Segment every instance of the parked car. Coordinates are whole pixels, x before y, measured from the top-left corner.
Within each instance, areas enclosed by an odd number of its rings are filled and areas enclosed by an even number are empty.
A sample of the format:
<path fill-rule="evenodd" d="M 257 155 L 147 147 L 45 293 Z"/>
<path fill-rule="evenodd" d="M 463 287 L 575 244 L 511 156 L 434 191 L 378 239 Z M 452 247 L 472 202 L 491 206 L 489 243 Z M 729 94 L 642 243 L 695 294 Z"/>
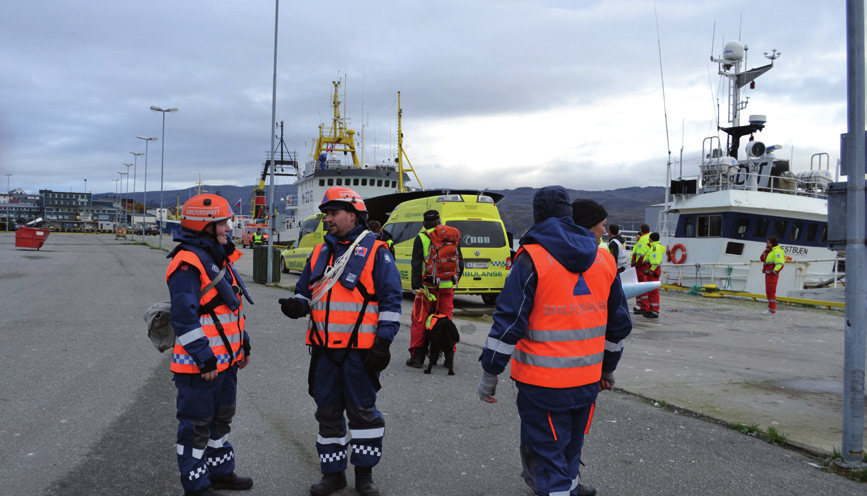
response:
<path fill-rule="evenodd" d="M 155 236 L 160 234 L 158 226 L 155 225 L 145 226 L 145 235 L 150 235 Z"/>

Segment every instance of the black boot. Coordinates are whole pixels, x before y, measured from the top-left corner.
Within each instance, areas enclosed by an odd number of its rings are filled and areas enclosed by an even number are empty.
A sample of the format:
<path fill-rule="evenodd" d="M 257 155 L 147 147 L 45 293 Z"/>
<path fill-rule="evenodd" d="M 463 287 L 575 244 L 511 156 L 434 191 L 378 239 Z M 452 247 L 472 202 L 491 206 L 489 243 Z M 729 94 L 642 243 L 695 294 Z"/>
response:
<path fill-rule="evenodd" d="M 347 486 L 347 482 L 344 471 L 334 473 L 324 474 L 321 480 L 315 484 L 311 486 L 310 491 L 311 496 L 328 496 L 336 491 L 344 488 Z"/>
<path fill-rule="evenodd" d="M 424 365 L 424 361 L 426 356 L 428 352 L 427 348 L 418 348 L 406 362 L 406 365 L 415 368 L 422 368 Z"/>
<path fill-rule="evenodd" d="M 360 496 L 380 496 L 380 492 L 378 487 L 372 478 L 372 467 L 363 467 L 355 466 L 355 487 Z"/>
<path fill-rule="evenodd" d="M 593 486 L 587 485 L 578 484 L 577 488 L 573 490 L 570 494 L 576 496 L 596 496 L 596 490 Z"/>
<path fill-rule="evenodd" d="M 253 487 L 253 480 L 249 477 L 237 476 L 233 471 L 229 476 L 219 479 L 211 479 L 211 487 L 217 490 L 248 490 Z"/>

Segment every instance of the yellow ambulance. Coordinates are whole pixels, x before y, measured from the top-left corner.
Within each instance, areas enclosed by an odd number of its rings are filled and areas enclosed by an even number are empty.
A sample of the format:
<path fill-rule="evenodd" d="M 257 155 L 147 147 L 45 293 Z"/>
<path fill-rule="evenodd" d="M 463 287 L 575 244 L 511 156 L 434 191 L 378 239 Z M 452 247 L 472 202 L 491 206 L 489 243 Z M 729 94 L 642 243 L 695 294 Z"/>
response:
<path fill-rule="evenodd" d="M 284 273 L 288 273 L 291 269 L 300 273 L 303 269 L 315 246 L 324 241 L 324 236 L 327 232 L 324 220 L 326 214 L 320 213 L 306 218 L 300 228 L 299 235 L 299 239 L 289 248 L 281 253 L 281 261 Z"/>
<path fill-rule="evenodd" d="M 464 271 L 454 294 L 480 294 L 486 304 L 492 305 L 501 291 L 511 266 L 512 260 L 507 234 L 495 202 L 495 198 L 503 198 L 501 194 L 443 192 L 438 195 L 412 199 L 401 203 L 392 210 L 383 228 L 394 237 L 395 259 L 404 291 L 411 291 L 411 258 L 415 239 L 421 231 L 424 211 L 437 210 L 442 223 L 456 228 L 461 232 L 460 250 L 464 265 Z"/>

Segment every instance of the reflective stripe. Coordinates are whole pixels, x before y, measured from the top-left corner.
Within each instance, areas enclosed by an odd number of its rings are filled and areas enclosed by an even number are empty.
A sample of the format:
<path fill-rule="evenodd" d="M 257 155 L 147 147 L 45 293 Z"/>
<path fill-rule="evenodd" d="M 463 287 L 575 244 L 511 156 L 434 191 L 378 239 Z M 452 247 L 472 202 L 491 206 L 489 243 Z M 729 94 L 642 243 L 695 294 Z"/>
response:
<path fill-rule="evenodd" d="M 548 492 L 549 496 L 570 496 L 570 490 L 565 490 L 567 491 L 562 491 Z"/>
<path fill-rule="evenodd" d="M 228 441 L 228 437 L 229 437 L 228 433 L 219 439 L 209 439 L 207 446 L 211 448 L 220 448 L 224 446 Z"/>
<path fill-rule="evenodd" d="M 201 459 L 203 457 L 205 450 L 201 449 L 194 449 L 196 448 L 192 449 L 192 454 L 193 458 L 197 459 Z"/>
<path fill-rule="evenodd" d="M 305 301 L 309 304 L 310 304 L 312 300 L 300 294 L 296 294 L 294 297 L 301 300 Z"/>
<path fill-rule="evenodd" d="M 205 337 L 204 331 L 201 327 L 190 331 L 182 335 L 177 336 L 177 341 L 181 346 L 185 346 L 195 340 Z"/>
<path fill-rule="evenodd" d="M 363 306 L 361 303 L 349 302 L 339 302 L 331 301 L 329 307 L 331 312 L 340 311 L 357 313 L 361 312 Z M 372 305 L 368 304 L 365 314 L 379 314 L 377 305 Z M 314 305 L 314 310 L 325 310 L 326 306 L 326 302 L 320 301 Z"/>
<path fill-rule="evenodd" d="M 486 343 L 486 347 L 494 352 L 503 354 L 508 355 L 512 355 L 515 349 L 515 345 L 510 345 L 498 339 L 488 336 Z"/>
<path fill-rule="evenodd" d="M 317 443 L 323 445 L 330 445 L 332 444 L 345 445 L 348 443 L 349 437 L 345 436 L 341 438 L 325 438 L 320 435 L 317 438 Z"/>
<path fill-rule="evenodd" d="M 602 363 L 603 353 L 599 353 L 586 356 L 576 357 L 556 357 L 533 355 L 517 349 L 513 354 L 513 359 L 525 364 L 535 366 L 554 369 L 562 369 L 584 367 L 595 365 Z"/>
<path fill-rule="evenodd" d="M 236 315 L 233 313 L 228 313 L 224 314 L 218 314 L 217 319 L 224 325 L 232 323 L 236 323 L 240 321 L 240 316 Z M 199 320 L 203 327 L 208 326 L 215 326 L 214 319 L 209 315 L 202 315 Z"/>
<path fill-rule="evenodd" d="M 355 328 L 355 324 L 348 324 L 328 323 L 327 328 L 329 333 L 346 333 L 348 334 L 353 332 Z M 376 334 L 378 329 L 377 325 L 367 325 L 363 324 L 359 326 L 359 333 L 369 333 Z M 317 322 L 317 327 L 321 329 L 325 324 L 321 322 Z M 313 321 L 310 321 L 307 328 L 308 330 L 312 328 L 310 324 Z"/>
<path fill-rule="evenodd" d="M 526 329 L 525 339 L 537 342 L 557 342 L 580 341 L 597 338 L 605 335 L 607 325 L 584 329 L 550 330 Z"/>
<path fill-rule="evenodd" d="M 350 429 L 350 433 L 353 439 L 371 439 L 382 438 L 384 435 L 384 427 L 379 428 L 371 429 Z"/>
<path fill-rule="evenodd" d="M 177 444 L 176 447 L 177 455 L 183 455 L 184 448 L 183 445 L 179 444 Z"/>
<path fill-rule="evenodd" d="M 396 322 L 400 321 L 401 316 L 401 312 L 379 312 L 379 322 L 388 321 L 392 321 Z"/>
<path fill-rule="evenodd" d="M 605 348 L 604 346 L 605 351 L 614 352 L 619 352 L 623 350 L 623 340 L 618 343 L 614 343 L 606 340 L 605 343 Z"/>

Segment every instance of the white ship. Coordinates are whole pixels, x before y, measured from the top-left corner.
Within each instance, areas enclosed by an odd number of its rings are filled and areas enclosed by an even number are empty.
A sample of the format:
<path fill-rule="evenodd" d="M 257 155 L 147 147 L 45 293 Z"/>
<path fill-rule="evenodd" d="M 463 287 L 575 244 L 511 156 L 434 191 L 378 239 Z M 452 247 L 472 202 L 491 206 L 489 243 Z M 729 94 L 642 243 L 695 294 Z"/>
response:
<path fill-rule="evenodd" d="M 764 55 L 771 62 L 761 67 L 745 70 L 747 47 L 737 40 L 726 43 L 723 57 L 711 59 L 719 64 L 719 75 L 728 82 L 728 127 L 719 127 L 727 136 L 725 147 L 718 136 L 705 138 L 702 145 L 702 160 L 697 177 L 682 177 L 669 181 L 672 176 L 670 162 L 667 171 L 666 202 L 659 213 L 657 225 L 662 244 L 668 248 L 668 263 L 663 264 L 661 283 L 687 286 L 715 284 L 721 289 L 764 294 L 764 277 L 759 259 L 769 236 L 776 236 L 787 256 L 787 263 L 780 275 L 778 290 L 780 296 L 795 296 L 802 289 L 836 286 L 842 277 L 842 267 L 838 267 L 838 254 L 827 247 L 827 186 L 835 179 L 830 168 L 830 156 L 826 153 L 814 154 L 807 170 L 795 171 L 788 160 L 774 157 L 780 145 L 768 145 L 756 140 L 754 135 L 765 128 L 766 116 L 751 115 L 747 124 L 740 123 L 740 113 L 748 104 L 741 100 L 741 89 L 772 68 L 780 54 L 775 50 Z M 744 147 L 741 138 L 748 138 Z"/>
<path fill-rule="evenodd" d="M 309 159 L 298 172 L 295 184 L 297 188 L 297 196 L 290 199 L 287 206 L 289 212 L 288 230 L 285 234 L 286 239 L 295 240 L 299 239 L 299 230 L 306 218 L 320 213 L 318 208 L 327 189 L 333 186 L 343 186 L 351 188 L 364 198 L 368 198 L 413 190 L 407 186 L 409 175 L 404 171 L 413 170 L 411 164 L 404 168 L 405 153 L 402 148 L 402 135 L 399 109 L 398 132 L 398 156 L 396 162 L 370 165 L 360 163 L 355 144 L 355 131 L 347 128 L 345 118 L 341 116 L 340 81 L 334 81 L 334 95 L 332 101 L 333 114 L 330 127 L 327 131 L 324 124 L 319 125 L 319 135 L 312 148 Z"/>

